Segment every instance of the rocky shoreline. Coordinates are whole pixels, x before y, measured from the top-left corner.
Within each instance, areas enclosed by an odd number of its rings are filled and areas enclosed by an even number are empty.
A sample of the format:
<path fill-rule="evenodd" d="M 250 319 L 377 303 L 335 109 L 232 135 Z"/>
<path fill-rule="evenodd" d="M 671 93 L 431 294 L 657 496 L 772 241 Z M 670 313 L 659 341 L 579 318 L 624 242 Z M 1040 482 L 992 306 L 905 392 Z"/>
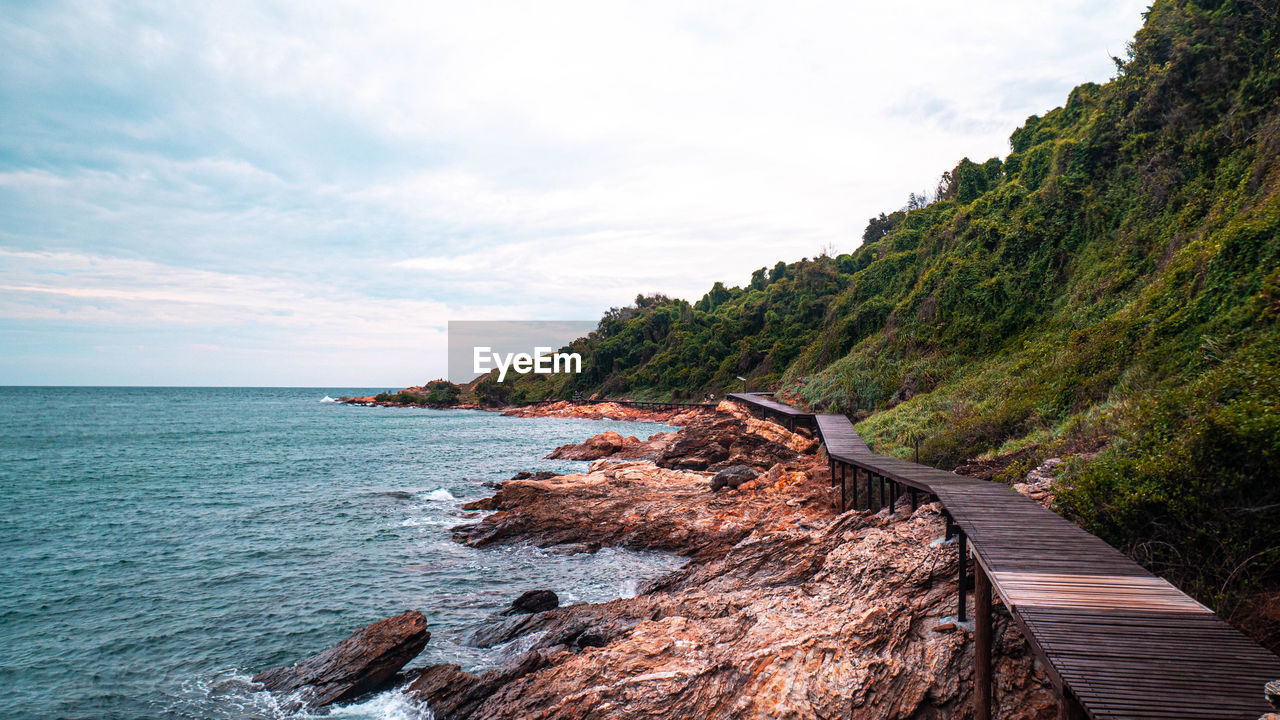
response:
<path fill-rule="evenodd" d="M 419 402 L 407 402 L 397 399 L 380 399 L 376 396 L 352 396 L 337 398 L 338 403 L 367 407 L 390 407 L 479 410 L 501 413 L 506 416 L 521 417 L 547 417 L 620 420 L 625 421 L 660 422 L 672 425 L 684 425 L 694 418 L 710 413 L 705 410 L 696 408 L 666 410 L 639 408 L 612 402 L 573 403 L 566 401 L 552 401 L 520 406 L 486 406 L 473 402 L 457 402 L 442 404 Z M 425 389 L 421 387 L 406 388 L 402 393 L 413 393 Z"/>
<path fill-rule="evenodd" d="M 521 474 L 469 508 L 492 512 L 479 521 L 454 528 L 454 540 L 476 546 L 525 542 L 566 552 L 591 552 L 609 546 L 680 553 L 690 559 L 682 569 L 651 581 L 633 598 L 559 606 L 554 593 L 518 598 L 511 609 L 477 629 L 470 642 L 481 647 L 505 646 L 506 661 L 494 670 L 474 675 L 455 665 L 437 665 L 388 676 L 388 664 L 403 666 L 426 628 L 410 613 L 380 622 L 403 626 L 404 640 L 360 641 L 363 629 L 334 649 L 294 666 L 261 674 L 296 694 L 317 671 L 331 686 L 344 651 L 356 676 L 367 666 L 378 669 L 380 686 L 397 685 L 443 720 L 490 718 L 962 718 L 970 715 L 970 630 L 954 620 L 958 552 L 944 540 L 944 522 L 936 505 L 869 512 L 836 512 L 825 461 L 816 441 L 724 403 L 714 412 L 687 418 L 681 430 L 642 441 L 610 432 L 554 451 L 552 456 L 593 460 L 587 472 L 558 476 Z M 1006 613 L 997 614 L 995 672 L 998 715 L 1004 718 L 1056 718 L 1057 696 Z M 353 677 L 349 685 L 367 692 L 369 683 Z M 385 647 L 392 662 L 369 659 Z"/>

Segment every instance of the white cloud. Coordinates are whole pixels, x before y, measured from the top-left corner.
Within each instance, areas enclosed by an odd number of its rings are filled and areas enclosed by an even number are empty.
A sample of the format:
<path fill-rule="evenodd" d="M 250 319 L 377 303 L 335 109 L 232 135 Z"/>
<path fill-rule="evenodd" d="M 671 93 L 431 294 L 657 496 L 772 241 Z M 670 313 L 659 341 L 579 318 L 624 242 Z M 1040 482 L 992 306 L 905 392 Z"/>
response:
<path fill-rule="evenodd" d="M 742 284 L 755 267 L 855 246 L 867 217 L 898 206 L 965 155 L 977 160 L 1005 153 L 1007 134 L 1028 115 L 1049 110 L 1079 81 L 1104 81 L 1139 23 L 1144 1 L 1077 0 L 1049 5 L 1014 1 L 867 3 L 590 2 L 333 2 L 128 5 L 110 2 L 27 8 L 0 22 L 0 37 L 13 60 L 0 70 L 7 130 L 0 144 L 0 281 L 0 328 L 38 322 L 73 335 L 80 327 L 114 327 L 121 336 L 153 329 L 221 328 L 266 353 L 265 327 L 284 345 L 313 348 L 312 354 L 275 353 L 262 362 L 309 372 L 341 362 L 387 368 L 385 346 L 425 348 L 406 334 L 456 318 L 590 318 L 645 291 L 696 298 L 716 280 Z M 0 367 L 0 383 L 28 377 L 16 360 Z M 321 343 L 326 327 L 344 339 L 341 352 Z M 422 379 L 405 359 L 404 382 Z"/>

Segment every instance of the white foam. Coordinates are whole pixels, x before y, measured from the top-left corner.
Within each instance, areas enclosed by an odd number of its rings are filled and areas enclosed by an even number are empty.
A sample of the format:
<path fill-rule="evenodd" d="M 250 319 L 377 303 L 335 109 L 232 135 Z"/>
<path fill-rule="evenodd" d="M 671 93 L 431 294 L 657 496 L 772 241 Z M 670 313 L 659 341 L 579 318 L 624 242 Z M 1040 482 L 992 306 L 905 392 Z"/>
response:
<path fill-rule="evenodd" d="M 332 707 L 328 717 L 340 720 L 434 720 L 434 716 L 425 704 L 417 702 L 407 695 L 398 691 L 388 691 L 376 695 L 365 701 L 349 705 Z"/>
<path fill-rule="evenodd" d="M 332 403 L 337 402 L 337 400 L 327 395 L 325 395 L 319 402 L 326 403 Z"/>
<path fill-rule="evenodd" d="M 456 499 L 454 495 L 448 490 L 442 487 L 440 487 L 428 494 L 427 498 L 431 500 L 442 501 L 451 501 Z"/>

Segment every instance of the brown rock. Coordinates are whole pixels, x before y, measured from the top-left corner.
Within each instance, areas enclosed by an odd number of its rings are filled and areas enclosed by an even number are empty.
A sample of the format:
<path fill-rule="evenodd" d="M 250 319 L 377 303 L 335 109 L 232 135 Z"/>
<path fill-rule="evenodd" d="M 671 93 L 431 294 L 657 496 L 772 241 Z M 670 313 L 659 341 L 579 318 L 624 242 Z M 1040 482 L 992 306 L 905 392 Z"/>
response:
<path fill-rule="evenodd" d="M 454 540 L 474 546 L 525 541 L 544 547 L 570 543 L 600 544 L 692 554 L 733 545 L 761 525 L 786 517 L 790 523 L 808 513 L 816 515 L 829 513 L 831 491 L 823 484 L 809 482 L 807 474 L 778 466 L 777 471 L 741 485 L 735 493 L 711 493 L 709 474 L 663 468 L 647 461 L 613 463 L 603 460 L 593 463 L 588 473 L 563 475 L 543 481 L 507 481 L 493 498 L 494 513 L 477 523 L 454 527 Z M 778 511 L 790 501 L 802 506 L 802 511 Z"/>
<path fill-rule="evenodd" d="M 380 620 L 359 630 L 333 647 L 291 666 L 268 670 L 254 676 L 253 681 L 264 685 L 267 690 L 281 694 L 297 693 L 296 705 L 315 708 L 347 700 L 388 687 L 398 671 L 421 652 L 430 638 L 425 617 L 418 610 Z"/>
<path fill-rule="evenodd" d="M 732 403 L 722 403 L 717 413 L 701 415 L 682 428 L 668 444 L 656 461 L 661 466 L 675 469 L 718 470 L 732 465 L 741 464 L 764 468 L 780 463 L 792 461 L 817 449 L 817 441 L 792 432 L 773 422 L 759 420 Z"/>
<path fill-rule="evenodd" d="M 418 671 L 406 689 L 408 693 L 429 704 L 437 718 L 470 718 L 482 704 L 493 699 L 505 687 L 543 666 L 546 660 L 537 651 L 524 654 L 514 663 L 508 666 L 477 675 L 462 671 L 459 666 L 450 664 L 431 666 Z"/>
<path fill-rule="evenodd" d="M 652 459 L 661 454 L 673 433 L 658 433 L 644 442 L 633 436 L 625 437 L 614 431 L 607 431 L 578 444 L 571 444 L 560 446 L 546 456 L 546 459 L 557 459 L 590 461 L 604 458 L 619 459 Z"/>
<path fill-rule="evenodd" d="M 424 670 L 408 690 L 448 720 L 534 718 L 556 720 L 591 718 L 698 720 L 860 718 L 874 719 L 966 717 L 971 705 L 972 644 L 964 632 L 934 632 L 955 609 L 956 547 L 931 544 L 945 529 L 937 505 L 925 505 L 908 517 L 852 511 L 836 516 L 823 461 L 812 453 L 811 439 L 755 419 L 731 405 L 725 413 L 696 418 L 678 434 L 669 462 L 688 461 L 700 452 L 694 437 L 716 442 L 741 464 L 765 470 L 733 493 L 712 493 L 709 474 L 647 462 L 594 461 L 587 473 L 506 482 L 493 500 L 497 511 L 479 524 L 457 528 L 455 538 L 474 544 L 527 541 L 540 545 L 575 542 L 677 551 L 692 557 L 683 569 L 649 582 L 637 597 L 596 604 L 579 603 L 528 615 L 497 618 L 477 632 L 477 640 L 527 649 L 507 670 L 471 675 L 449 666 Z M 1007 614 L 998 610 L 994 632 L 997 716 L 1025 720 L 1057 717 L 1057 696 Z"/>
<path fill-rule="evenodd" d="M 699 553 L 686 567 L 651 583 L 640 596 L 598 604 L 577 604 L 541 613 L 504 633 L 501 642 L 529 635 L 533 669 L 523 674 L 439 677 L 427 692 L 409 689 L 449 720 L 523 718 L 668 718 L 707 720 L 746 718 L 865 718 L 869 719 L 963 717 L 971 703 L 971 645 L 962 633 L 928 633 L 955 609 L 956 552 L 953 546 L 930 546 L 945 527 L 936 505 L 924 506 L 906 520 L 857 512 L 797 517 L 799 510 L 773 504 L 747 536 L 716 553 Z M 994 637 L 997 716 L 1024 719 L 1056 718 L 1057 696 L 1007 614 L 998 610 Z M 627 521 L 613 516 L 602 523 Z"/>
<path fill-rule="evenodd" d="M 610 402 L 576 404 L 564 401 L 554 401 L 529 406 L 507 409 L 503 414 L 508 416 L 527 417 L 561 417 L 595 419 L 605 419 L 662 422 L 673 425 L 682 425 L 709 411 L 698 408 L 692 408 L 672 410 L 658 410 L 632 407 Z"/>

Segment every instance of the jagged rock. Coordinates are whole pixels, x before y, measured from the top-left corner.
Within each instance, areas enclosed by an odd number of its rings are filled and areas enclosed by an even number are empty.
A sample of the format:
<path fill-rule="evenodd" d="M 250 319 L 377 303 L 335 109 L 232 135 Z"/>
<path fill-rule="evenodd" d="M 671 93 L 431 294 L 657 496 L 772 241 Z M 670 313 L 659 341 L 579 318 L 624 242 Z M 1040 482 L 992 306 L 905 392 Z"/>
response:
<path fill-rule="evenodd" d="M 401 668 L 420 653 L 430 638 L 425 617 L 418 611 L 410 611 L 376 622 L 357 631 L 333 647 L 291 666 L 267 670 L 254 676 L 253 681 L 264 685 L 266 689 L 281 694 L 297 693 L 297 703 L 303 706 L 317 708 L 386 688 Z"/>
<path fill-rule="evenodd" d="M 524 592 L 512 602 L 510 608 L 504 612 L 505 615 L 526 614 L 541 612 L 559 607 L 559 598 L 555 592 L 547 589 L 538 589 Z"/>
<path fill-rule="evenodd" d="M 711 480 L 711 491 L 717 491 L 725 487 L 736 489 L 744 483 L 755 479 L 760 473 L 747 465 L 734 465 L 719 471 Z"/>
<path fill-rule="evenodd" d="M 715 720 L 762 717 L 819 718 L 852 716 L 874 720 L 963 716 L 971 701 L 971 684 L 962 670 L 971 666 L 972 643 L 965 631 L 937 632 L 955 610 L 956 548 L 930 544 L 945 529 L 937 505 L 924 505 L 907 519 L 855 512 L 804 518 L 803 510 L 770 503 L 750 533 L 728 549 L 697 554 L 695 561 L 647 586 L 637 597 L 596 604 L 575 604 L 531 616 L 519 627 L 511 626 L 503 642 L 527 635 L 538 669 L 501 683 L 493 677 L 459 676 L 434 686 L 433 693 L 464 692 L 468 702 L 435 705 L 430 694 L 414 693 L 442 717 L 456 720 L 540 717 L 549 720 L 606 717 L 624 720 L 657 717 Z M 1024 720 L 1056 718 L 1056 694 L 1007 614 L 998 608 L 994 636 L 997 716 Z M 685 540 L 708 548 L 715 545 L 696 535 L 706 516 L 681 516 L 695 527 Z M 627 521 L 623 516 L 601 518 L 601 525 Z M 702 502 L 714 502 L 718 496 L 703 492 Z"/>
<path fill-rule="evenodd" d="M 486 648 L 495 647 L 518 637 L 525 636 L 542 629 L 554 621 L 554 617 L 548 613 L 521 614 L 507 617 L 505 613 L 499 613 L 474 630 L 467 641 L 473 647 Z"/>
<path fill-rule="evenodd" d="M 708 410 L 700 408 L 684 408 L 669 410 L 633 407 L 611 402 L 605 402 L 586 404 L 576 404 L 565 401 L 557 401 L 509 409 L 502 414 L 509 416 L 528 417 L 557 417 L 626 420 L 661 422 L 678 426 L 683 425 L 702 414 L 706 414 Z"/>
<path fill-rule="evenodd" d="M 825 513 L 830 506 L 830 489 L 822 483 L 808 483 L 806 474 L 779 466 L 768 481 L 763 477 L 741 486 L 735 495 L 711 494 L 708 474 L 661 468 L 647 461 L 613 463 L 603 460 L 594 462 L 587 473 L 563 475 L 543 481 L 510 481 L 493 497 L 492 508 L 498 511 L 479 522 L 454 527 L 453 539 L 477 547 L 498 543 L 526 541 L 542 547 L 573 543 L 621 546 L 634 549 L 666 550 L 690 554 L 712 547 L 722 548 L 734 544 L 754 530 L 758 519 L 771 516 L 790 500 L 804 506 L 804 512 Z"/>
<path fill-rule="evenodd" d="M 734 720 L 741 718 L 856 718 L 870 720 L 965 717 L 971 704 L 969 630 L 933 631 L 952 621 L 956 594 L 956 546 L 931 542 L 945 532 L 938 505 L 923 505 L 914 514 L 835 513 L 825 462 L 808 453 L 812 441 L 775 426 L 759 428 L 748 447 L 762 450 L 741 464 L 768 470 L 730 494 L 710 492 L 710 474 L 662 467 L 652 462 L 595 461 L 586 473 L 506 483 L 495 498 L 496 512 L 475 525 L 458 528 L 455 537 L 474 544 L 527 541 L 540 545 L 574 542 L 669 550 L 693 556 L 682 569 L 645 583 L 636 597 L 595 604 L 581 603 L 495 621 L 481 630 L 493 645 L 512 641 L 512 669 L 472 675 L 448 666 L 424 670 L 408 690 L 447 720 L 579 719 L 584 718 Z M 1011 720 L 1039 720 L 1057 717 L 1057 695 L 1008 615 L 998 605 L 993 641 L 997 716 Z M 701 417 L 680 432 L 715 432 Z M 748 419 L 729 411 L 727 422 L 746 428 Z"/>
<path fill-rule="evenodd" d="M 757 419 L 733 403 L 722 403 L 716 413 L 695 418 L 670 440 L 655 462 L 660 466 L 675 469 L 702 470 L 718 470 L 738 464 L 767 468 L 773 465 L 796 460 L 800 456 L 816 450 L 817 441 L 787 430 L 778 424 Z"/>
<path fill-rule="evenodd" d="M 608 457 L 616 459 L 652 459 L 660 455 L 673 435 L 672 433 L 658 433 L 644 442 L 633 436 L 625 436 L 611 430 L 590 438 L 582 443 L 562 445 L 547 455 L 545 459 L 585 460 L 590 461 Z"/>
<path fill-rule="evenodd" d="M 511 481 L 531 479 L 540 480 L 545 480 L 556 476 L 556 473 L 549 471 L 521 471 L 512 476 Z M 493 496 L 465 503 L 460 507 L 464 510 L 492 510 L 496 509 Z M 488 481 L 483 484 L 492 489 L 501 489 L 503 483 L 499 482 Z"/>
<path fill-rule="evenodd" d="M 495 698 L 503 688 L 544 666 L 547 662 L 540 652 L 534 651 L 525 654 L 509 665 L 478 675 L 462 671 L 458 665 L 433 665 L 418 671 L 405 689 L 407 693 L 427 703 L 437 717 L 453 720 L 471 717 L 480 705 Z"/>

